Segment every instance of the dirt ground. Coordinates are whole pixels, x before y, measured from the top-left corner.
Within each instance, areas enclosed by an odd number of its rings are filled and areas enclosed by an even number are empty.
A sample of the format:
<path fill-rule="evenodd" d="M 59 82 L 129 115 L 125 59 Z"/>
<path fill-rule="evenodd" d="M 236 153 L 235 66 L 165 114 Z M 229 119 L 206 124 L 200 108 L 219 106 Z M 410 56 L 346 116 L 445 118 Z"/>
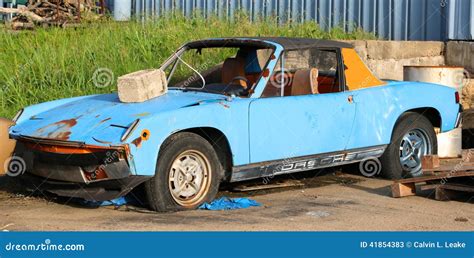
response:
<path fill-rule="evenodd" d="M 302 183 L 302 185 L 277 189 L 246 192 L 237 192 L 228 190 L 243 185 L 228 185 L 218 194 L 222 196 L 239 197 L 245 196 L 260 202 L 263 206 L 246 209 L 226 211 L 210 211 L 198 210 L 173 213 L 154 213 L 142 207 L 121 207 L 117 209 L 113 207 L 88 208 L 56 198 L 36 196 L 15 192 L 15 181 L 5 177 L 0 177 L 0 230 L 24 230 L 29 231 L 70 230 L 75 231 L 98 230 L 149 231 L 213 231 L 218 230 L 259 231 L 263 230 L 282 231 L 362 231 L 366 230 L 383 231 L 410 230 L 435 231 L 470 231 L 474 230 L 474 197 L 466 196 L 458 200 L 443 202 L 434 200 L 431 192 L 425 192 L 423 196 L 414 196 L 396 199 L 391 197 L 389 187 L 392 181 L 377 179 L 370 179 L 353 174 L 347 174 L 336 171 L 312 171 L 296 176 L 273 178 L 273 182 L 288 180 Z M 262 180 L 244 183 L 248 186 L 262 185 Z"/>

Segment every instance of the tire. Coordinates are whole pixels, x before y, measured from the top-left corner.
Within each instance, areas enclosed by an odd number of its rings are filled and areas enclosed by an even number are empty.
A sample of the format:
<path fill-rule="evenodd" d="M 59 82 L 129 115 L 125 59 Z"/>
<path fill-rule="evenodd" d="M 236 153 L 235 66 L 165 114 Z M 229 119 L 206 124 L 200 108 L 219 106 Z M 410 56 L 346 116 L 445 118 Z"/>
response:
<path fill-rule="evenodd" d="M 426 117 L 418 113 L 411 112 L 407 112 L 400 117 L 395 126 L 392 135 L 391 141 L 381 158 L 382 169 L 381 174 L 384 178 L 391 179 L 399 179 L 409 177 L 416 177 L 421 175 L 421 159 L 423 155 L 432 154 L 437 153 L 437 140 L 433 125 Z M 419 143 L 424 141 L 424 144 Z"/>
<path fill-rule="evenodd" d="M 204 203 L 212 201 L 215 197 L 218 191 L 221 175 L 223 170 L 217 154 L 211 144 L 199 135 L 193 133 L 183 132 L 171 136 L 161 147 L 156 168 L 155 175 L 152 180 L 148 181 L 145 186 L 149 205 L 152 210 L 162 212 L 195 209 Z"/>

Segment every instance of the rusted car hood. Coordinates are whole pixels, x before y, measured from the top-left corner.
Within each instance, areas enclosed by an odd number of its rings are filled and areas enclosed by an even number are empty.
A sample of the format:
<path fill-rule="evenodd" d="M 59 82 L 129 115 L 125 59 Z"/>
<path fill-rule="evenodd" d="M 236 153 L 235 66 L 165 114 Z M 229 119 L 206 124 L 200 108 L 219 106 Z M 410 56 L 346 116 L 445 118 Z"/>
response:
<path fill-rule="evenodd" d="M 10 130 L 10 135 L 16 138 L 23 136 L 37 138 L 67 141 L 88 142 L 92 138 L 98 140 L 106 138 L 109 139 L 119 139 L 124 132 L 131 123 L 138 118 L 143 119 L 160 113 L 194 105 L 199 103 L 217 99 L 223 99 L 225 96 L 199 92 L 195 92 L 191 91 L 185 92 L 177 90 L 170 90 L 167 94 L 141 103 L 123 103 L 119 101 L 117 94 L 96 95 L 69 102 L 69 103 L 52 108 L 46 111 L 24 119 Z"/>

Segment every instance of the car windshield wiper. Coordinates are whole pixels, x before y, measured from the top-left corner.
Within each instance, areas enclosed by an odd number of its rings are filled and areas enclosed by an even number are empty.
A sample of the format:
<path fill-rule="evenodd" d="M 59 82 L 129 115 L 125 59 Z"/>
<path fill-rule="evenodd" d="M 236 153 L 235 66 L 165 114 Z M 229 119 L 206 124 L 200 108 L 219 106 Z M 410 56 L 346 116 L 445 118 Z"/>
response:
<path fill-rule="evenodd" d="M 220 95 L 231 96 L 227 93 L 222 91 L 208 90 L 210 89 L 201 88 L 197 88 L 187 87 L 189 88 L 183 87 L 168 87 L 171 89 L 182 90 L 184 92 L 189 91 L 204 92 L 218 94 Z"/>

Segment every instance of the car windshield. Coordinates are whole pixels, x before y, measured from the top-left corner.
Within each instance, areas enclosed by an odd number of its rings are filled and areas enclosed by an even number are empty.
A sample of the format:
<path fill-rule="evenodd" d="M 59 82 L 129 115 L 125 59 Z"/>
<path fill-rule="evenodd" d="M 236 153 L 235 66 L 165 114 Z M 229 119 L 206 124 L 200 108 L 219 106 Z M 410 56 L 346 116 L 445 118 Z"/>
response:
<path fill-rule="evenodd" d="M 173 54 L 163 66 L 162 68 L 166 73 L 169 87 L 186 90 L 204 91 L 209 92 L 228 95 L 247 96 L 249 90 L 256 84 L 262 73 L 269 58 L 273 52 L 272 49 L 248 47 L 220 47 L 198 48 L 189 48 L 185 47 Z"/>

